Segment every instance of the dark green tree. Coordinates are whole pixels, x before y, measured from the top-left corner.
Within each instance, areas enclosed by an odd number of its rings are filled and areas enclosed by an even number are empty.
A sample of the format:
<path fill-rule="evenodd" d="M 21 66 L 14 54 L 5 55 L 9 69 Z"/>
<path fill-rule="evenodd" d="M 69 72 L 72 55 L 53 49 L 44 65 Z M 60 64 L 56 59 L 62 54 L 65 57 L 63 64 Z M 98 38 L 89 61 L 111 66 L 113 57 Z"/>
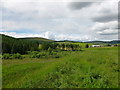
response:
<path fill-rule="evenodd" d="M 85 48 L 89 48 L 89 46 L 90 45 L 86 44 Z"/>

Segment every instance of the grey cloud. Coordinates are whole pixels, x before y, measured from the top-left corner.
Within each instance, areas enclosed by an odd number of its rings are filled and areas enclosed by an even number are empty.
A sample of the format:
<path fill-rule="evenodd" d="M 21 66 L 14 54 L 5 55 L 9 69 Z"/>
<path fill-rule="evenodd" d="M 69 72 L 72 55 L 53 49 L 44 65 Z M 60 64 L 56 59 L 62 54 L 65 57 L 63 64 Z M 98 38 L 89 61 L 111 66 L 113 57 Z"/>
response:
<path fill-rule="evenodd" d="M 91 19 L 95 22 L 105 22 L 114 21 L 118 20 L 118 16 L 115 14 L 108 14 L 110 15 L 105 15 L 97 16 Z"/>
<path fill-rule="evenodd" d="M 102 33 L 99 35 L 117 35 L 119 33 L 116 32 L 114 33 Z"/>
<path fill-rule="evenodd" d="M 71 2 L 69 5 L 70 9 L 77 10 L 82 9 L 82 8 L 90 6 L 90 5 L 94 3 L 92 2 Z"/>
<path fill-rule="evenodd" d="M 107 29 L 105 30 L 97 33 L 99 33 L 99 35 L 118 35 L 118 29 Z"/>
<path fill-rule="evenodd" d="M 116 21 L 111 21 L 113 22 L 101 23 L 95 23 L 97 24 L 93 26 L 92 30 L 100 32 L 103 31 L 107 30 L 112 30 L 110 29 L 114 30 L 118 30 L 118 22 Z M 108 31 L 108 32 L 109 32 L 110 31 Z M 113 32 L 114 32 L 114 31 L 113 30 Z"/>
<path fill-rule="evenodd" d="M 118 4 L 118 19 L 120 19 L 120 1 Z"/>
<path fill-rule="evenodd" d="M 95 23 L 90 20 L 87 19 L 91 19 L 92 16 L 96 15 L 97 9 L 99 7 L 99 4 L 97 8 L 97 5 L 94 6 L 95 3 L 93 2 L 75 2 L 71 3 L 67 3 L 65 4 L 59 3 L 52 3 L 31 5 L 32 4 L 24 4 L 17 7 L 13 5 L 12 9 L 9 5 L 5 8 L 9 11 L 4 10 L 4 15 L 2 19 L 4 20 L 4 24 L 6 31 L 10 31 L 7 33 L 9 33 L 13 31 L 17 32 L 10 35 L 18 37 L 34 36 L 39 37 L 37 36 L 48 38 L 50 39 L 63 40 L 67 39 L 72 40 L 94 40 L 97 36 L 98 39 L 101 37 L 108 37 L 106 39 L 112 38 L 111 36 L 109 37 L 106 36 L 108 35 L 102 35 L 103 33 L 105 34 L 105 32 L 98 34 L 94 31 L 91 30 L 91 25 L 93 25 Z M 111 11 L 107 10 L 100 13 L 104 13 L 106 14 L 111 13 Z M 100 27 L 103 29 L 109 29 L 108 27 L 112 25 L 107 25 L 109 26 L 107 27 L 102 26 L 105 28 Z M 25 33 L 27 34 L 21 34 L 16 30 L 22 30 L 21 33 Z M 25 31 L 22 31 L 26 29 L 29 30 L 29 34 Z M 76 12 L 76 10 L 80 10 L 82 11 L 80 11 Z M 84 8 L 87 10 L 82 10 Z M 68 8 L 70 9 L 72 10 L 68 10 Z M 23 7 L 26 6 L 26 8 Z M 37 34 L 33 34 L 35 33 L 37 33 Z M 41 34 L 42 32 L 44 34 Z M 68 5 L 67 7 L 65 6 Z M 90 13 L 91 15 L 88 14 Z M 99 36 L 100 34 L 100 37 L 98 37 Z M 12 14 L 11 12 L 12 10 Z M 39 35 L 38 34 L 39 33 L 40 33 Z M 114 13 L 114 10 L 113 11 Z M 98 14 L 99 16 L 99 13 Z M 88 26 L 90 27 L 87 27 Z M 34 30 L 34 33 L 33 32 Z"/>

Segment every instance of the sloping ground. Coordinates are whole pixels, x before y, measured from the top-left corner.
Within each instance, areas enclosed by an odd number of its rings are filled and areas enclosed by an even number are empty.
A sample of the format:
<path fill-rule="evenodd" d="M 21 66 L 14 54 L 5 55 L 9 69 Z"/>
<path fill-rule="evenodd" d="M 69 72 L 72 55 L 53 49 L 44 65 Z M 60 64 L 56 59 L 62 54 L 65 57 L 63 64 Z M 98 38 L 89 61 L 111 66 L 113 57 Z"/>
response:
<path fill-rule="evenodd" d="M 117 48 L 90 48 L 83 51 L 74 51 L 70 54 L 62 58 L 56 59 L 54 59 L 49 62 L 48 63 L 49 59 L 46 60 L 46 63 L 43 63 L 43 60 L 38 60 L 38 58 L 35 62 L 32 60 L 27 60 L 27 63 L 24 63 L 24 60 L 14 60 L 13 61 L 9 60 L 4 60 L 3 63 L 3 87 L 6 88 L 21 88 L 19 87 L 26 88 L 51 88 L 55 87 L 58 88 L 117 88 L 118 86 L 118 72 L 120 72 L 120 71 L 118 68 L 118 52 Z M 12 62 L 12 64 L 11 64 L 7 62 Z M 17 62 L 18 61 L 18 63 L 13 63 L 16 62 Z M 68 52 L 69 51 L 65 52 L 68 53 Z"/>
<path fill-rule="evenodd" d="M 40 43 L 45 42 L 53 42 L 55 40 L 45 39 L 47 38 L 35 37 L 31 37 L 27 38 L 19 38 L 22 39 L 27 40 L 36 41 Z"/>
<path fill-rule="evenodd" d="M 2 46 L 2 51 L 0 51 L 0 52 L 4 54 L 5 53 L 11 53 L 9 54 L 13 53 L 11 54 L 16 53 L 24 54 L 28 51 L 29 51 L 33 50 L 31 51 L 38 50 L 39 43 L 38 45 L 38 43 L 33 41 L 20 39 L 12 37 L 2 34 L 0 34 L 0 35 L 2 38 L 2 42 L 0 42 Z"/>

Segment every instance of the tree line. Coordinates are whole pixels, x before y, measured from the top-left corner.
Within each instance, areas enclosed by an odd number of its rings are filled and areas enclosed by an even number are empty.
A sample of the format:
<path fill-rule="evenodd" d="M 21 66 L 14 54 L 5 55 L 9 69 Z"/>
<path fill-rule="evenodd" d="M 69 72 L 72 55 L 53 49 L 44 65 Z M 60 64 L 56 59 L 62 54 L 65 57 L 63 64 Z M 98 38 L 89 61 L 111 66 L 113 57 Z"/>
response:
<path fill-rule="evenodd" d="M 49 43 L 45 42 L 47 43 L 43 43 L 39 45 L 39 49 L 42 50 L 49 50 L 47 51 L 54 50 L 58 50 L 71 51 L 77 51 L 82 49 L 83 48 L 79 45 L 75 44 L 68 43 L 70 44 L 64 43 L 66 44 L 62 43 L 63 44 L 55 43 Z"/>
<path fill-rule="evenodd" d="M 2 43 L 1 41 L 2 45 L 2 49 L 1 53 L 8 53 L 12 54 L 16 53 L 25 54 L 27 50 L 28 51 L 34 51 L 38 49 L 39 43 L 37 42 L 26 40 L 17 39 L 12 37 L 10 37 L 2 34 L 0 35 L 2 38 Z"/>
<path fill-rule="evenodd" d="M 0 43 L 2 43 L 2 50 L 1 53 L 5 54 L 3 53 L 16 54 L 14 53 L 26 54 L 28 50 L 29 51 L 39 51 L 43 50 L 50 51 L 50 52 L 54 50 L 58 50 L 73 51 L 77 51 L 82 49 L 83 48 L 79 45 L 70 43 L 65 43 L 49 42 L 45 42 L 39 43 L 38 41 L 32 40 L 27 40 L 15 38 L 1 34 L 0 35 L 2 38 L 2 42 L 1 41 Z"/>

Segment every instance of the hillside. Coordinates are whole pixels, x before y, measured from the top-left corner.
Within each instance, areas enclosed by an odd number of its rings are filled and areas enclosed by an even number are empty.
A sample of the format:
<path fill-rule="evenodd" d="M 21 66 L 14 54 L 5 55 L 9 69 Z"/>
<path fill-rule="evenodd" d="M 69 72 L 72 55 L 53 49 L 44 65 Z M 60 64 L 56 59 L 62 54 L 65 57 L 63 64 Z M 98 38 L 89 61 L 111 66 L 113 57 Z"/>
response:
<path fill-rule="evenodd" d="M 9 40 L 14 40 L 12 39 L 17 40 L 19 39 L 6 35 L 2 34 L 1 35 L 0 33 L 0 37 L 3 37 L 0 39 L 4 40 L 8 39 Z"/>
<path fill-rule="evenodd" d="M 17 53 L 24 54 L 27 52 L 25 51 L 30 51 L 37 50 L 39 44 L 37 43 L 39 42 L 34 41 L 24 40 L 12 37 L 2 34 L 0 34 L 0 37 L 2 37 L 2 43 L 1 41 L 2 47 L 2 53 Z"/>
<path fill-rule="evenodd" d="M 40 37 L 29 37 L 25 38 L 18 38 L 21 39 L 33 41 L 36 41 L 40 43 L 45 42 L 53 42 L 55 40 L 52 40 Z"/>

